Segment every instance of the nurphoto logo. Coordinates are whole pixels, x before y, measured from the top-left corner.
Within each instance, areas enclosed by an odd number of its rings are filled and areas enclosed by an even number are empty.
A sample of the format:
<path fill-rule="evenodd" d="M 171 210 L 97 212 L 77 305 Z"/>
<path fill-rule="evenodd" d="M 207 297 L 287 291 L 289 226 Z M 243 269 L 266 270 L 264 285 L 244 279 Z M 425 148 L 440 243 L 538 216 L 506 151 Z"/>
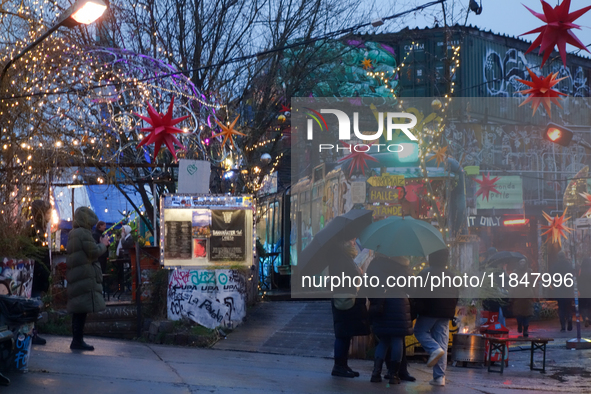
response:
<path fill-rule="evenodd" d="M 386 112 L 385 117 L 383 112 L 376 113 L 376 117 L 378 125 L 378 129 L 375 133 L 361 132 L 359 128 L 359 112 L 353 112 L 353 134 L 359 139 L 365 141 L 374 141 L 379 139 L 384 133 L 384 117 L 386 120 L 386 140 L 392 140 L 392 135 L 394 130 L 401 130 L 410 140 L 417 141 L 417 137 L 410 131 L 417 123 L 417 119 L 414 114 L 402 112 Z M 321 131 L 328 131 L 328 126 L 326 121 L 322 114 L 331 114 L 336 116 L 338 121 L 338 139 L 344 141 L 351 140 L 351 121 L 349 116 L 345 111 L 334 109 L 321 109 L 318 111 L 307 107 L 303 107 L 306 111 L 307 121 L 307 139 L 312 141 L 314 133 L 314 123 L 318 126 Z M 345 150 L 359 152 L 366 152 L 370 150 L 370 144 L 356 144 L 347 146 L 336 146 L 336 150 Z M 371 146 L 376 146 L 378 153 L 383 146 L 388 152 L 402 152 L 403 146 L 399 144 L 372 144 Z M 319 144 L 319 152 L 335 149 L 335 144 Z M 410 123 L 405 121 L 410 119 Z"/>

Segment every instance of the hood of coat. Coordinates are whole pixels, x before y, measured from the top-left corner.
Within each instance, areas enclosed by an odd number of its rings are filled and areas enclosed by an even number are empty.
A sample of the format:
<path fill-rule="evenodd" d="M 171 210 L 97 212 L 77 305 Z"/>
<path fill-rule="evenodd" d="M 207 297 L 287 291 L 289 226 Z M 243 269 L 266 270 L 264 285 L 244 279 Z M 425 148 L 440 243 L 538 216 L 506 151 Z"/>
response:
<path fill-rule="evenodd" d="M 91 230 L 94 225 L 98 222 L 98 218 L 94 212 L 90 208 L 84 207 L 80 207 L 75 211 L 73 224 L 73 228 L 81 227 L 86 229 Z"/>

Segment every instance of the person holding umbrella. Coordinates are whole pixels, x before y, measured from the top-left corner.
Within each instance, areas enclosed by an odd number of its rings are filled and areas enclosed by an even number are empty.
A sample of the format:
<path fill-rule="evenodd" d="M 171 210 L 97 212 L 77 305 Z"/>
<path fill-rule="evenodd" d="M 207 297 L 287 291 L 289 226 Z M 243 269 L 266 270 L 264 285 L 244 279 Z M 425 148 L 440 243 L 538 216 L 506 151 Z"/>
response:
<path fill-rule="evenodd" d="M 435 251 L 447 248 L 439 230 L 427 222 L 409 217 L 401 217 L 393 216 L 369 225 L 361 234 L 359 238 L 362 247 L 374 250 L 377 256 L 368 268 L 368 276 L 377 275 L 372 272 L 386 271 L 385 276 L 395 275 L 410 276 L 406 259 L 402 259 L 402 269 L 392 262 L 390 258 L 401 259 L 395 256 L 426 256 Z M 370 316 L 373 315 L 374 326 L 377 330 L 376 335 L 384 342 L 383 346 L 392 348 L 396 351 L 391 358 L 392 362 L 389 368 L 393 371 L 397 370 L 398 377 L 390 374 L 391 382 L 396 383 L 399 378 L 410 381 L 415 380 L 408 372 L 396 353 L 401 340 L 404 345 L 404 336 L 412 334 L 412 319 L 409 298 L 405 291 L 397 293 L 403 289 L 397 288 L 393 293 L 372 295 L 372 303 L 374 307 L 370 306 Z M 382 330 L 381 323 L 388 317 L 376 316 L 391 306 L 397 309 L 398 316 L 390 315 L 390 319 L 395 319 L 400 326 L 398 330 Z M 384 360 L 377 357 L 374 361 L 374 371 L 372 375 L 372 381 L 380 382 L 378 375 Z M 399 298 L 395 300 L 382 300 L 387 297 Z M 407 321 L 410 325 L 410 330 L 405 329 Z M 394 268 L 395 273 L 389 272 Z M 399 305 L 393 306 L 396 301 Z M 408 314 L 405 312 L 408 306 Z"/>
<path fill-rule="evenodd" d="M 299 285 L 305 276 L 318 275 L 327 268 L 331 276 L 339 276 L 344 275 L 352 277 L 362 274 L 353 260 L 357 251 L 351 247 L 352 243 L 365 228 L 372 223 L 373 211 L 361 209 L 353 209 L 345 214 L 335 217 L 315 235 L 310 243 L 298 255 L 297 264 L 292 272 L 292 296 L 300 292 L 307 292 L 311 290 Z M 348 365 L 348 355 L 352 337 L 370 334 L 366 304 L 366 298 L 357 296 L 357 289 L 353 286 L 338 286 L 334 291 L 331 303 L 335 337 L 334 348 L 334 364 L 331 374 L 333 376 L 351 378 L 358 377 L 359 373 L 351 369 Z"/>
<path fill-rule="evenodd" d="M 374 366 L 370 382 L 381 382 L 382 369 L 388 350 L 390 350 L 390 359 L 387 363 L 389 379 L 389 384 L 399 384 L 401 380 L 399 374 L 401 367 L 405 342 L 405 336 L 412 335 L 413 331 L 410 301 L 405 289 L 398 287 L 386 287 L 384 292 L 380 298 L 370 298 L 370 307 L 369 311 L 372 331 L 379 341 L 375 351 Z M 381 283 L 385 283 L 388 276 L 409 276 L 409 259 L 398 256 L 390 257 L 376 252 L 376 256 L 370 264 L 366 275 L 379 277 Z"/>
<path fill-rule="evenodd" d="M 348 365 L 348 356 L 352 337 L 370 335 L 368 317 L 365 297 L 357 297 L 357 289 L 353 287 L 349 288 L 340 286 L 331 302 L 335 336 L 334 351 L 334 365 L 331 374 L 332 376 L 352 378 L 359 376 L 359 372 L 352 370 Z M 355 255 L 354 249 L 349 246 L 355 239 L 342 243 L 338 243 L 331 251 L 330 260 L 338 261 L 338 264 L 332 264 L 329 268 L 331 274 L 340 275 L 342 271 L 347 276 L 351 276 L 361 275 L 361 272 L 352 259 Z"/>
<path fill-rule="evenodd" d="M 427 367 L 433 367 L 433 379 L 429 383 L 435 386 L 444 386 L 447 361 L 447 352 L 449 340 L 449 321 L 455 317 L 455 312 L 459 294 L 458 288 L 452 287 L 439 287 L 433 293 L 431 298 L 422 299 L 418 311 L 418 316 L 414 329 L 415 336 L 424 348 L 430 355 L 427 363 Z M 429 254 L 429 267 L 422 270 L 419 275 L 425 279 L 429 274 L 435 276 L 454 276 L 447 268 L 449 253 L 448 249 L 442 249 Z"/>

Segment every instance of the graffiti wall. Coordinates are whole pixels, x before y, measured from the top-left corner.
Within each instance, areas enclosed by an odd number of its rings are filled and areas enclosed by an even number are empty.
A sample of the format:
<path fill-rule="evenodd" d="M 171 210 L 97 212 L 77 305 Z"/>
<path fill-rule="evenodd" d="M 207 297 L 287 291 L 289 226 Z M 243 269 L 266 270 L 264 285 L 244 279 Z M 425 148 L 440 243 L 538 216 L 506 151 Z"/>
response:
<path fill-rule="evenodd" d="M 573 176 L 591 159 L 583 147 L 573 144 L 568 147 L 560 147 L 543 139 L 539 127 L 524 125 L 488 125 L 457 123 L 451 123 L 445 130 L 444 134 L 450 151 L 457 160 L 462 160 L 463 166 L 477 166 L 494 169 L 491 173 L 501 173 L 505 175 L 518 174 L 527 174 L 523 177 L 524 201 L 529 202 L 560 199 L 567 184 L 561 179 L 565 176 Z"/>
<path fill-rule="evenodd" d="M 208 328 L 214 328 L 219 326 L 232 327 L 240 323 L 246 315 L 246 279 L 240 271 L 228 269 L 208 270 L 193 270 L 177 269 L 171 271 L 169 276 L 168 297 L 168 320 L 175 320 L 188 318 Z"/>
<path fill-rule="evenodd" d="M 4 258 L 0 262 L 0 294 L 5 295 L 12 295 L 30 298 L 31 295 L 34 265 L 34 260 L 19 260 Z"/>
<path fill-rule="evenodd" d="M 540 71 L 541 58 L 537 57 L 528 58 L 524 53 L 512 47 L 505 52 L 488 49 L 485 55 L 483 63 L 483 79 L 488 95 L 495 97 L 522 97 L 521 90 L 529 88 L 516 79 L 531 80 L 527 68 L 539 75 L 551 73 L 558 73 L 558 78 L 565 78 L 554 89 L 574 97 L 589 97 L 589 82 L 582 67 L 578 66 L 570 68 L 566 67 L 560 62 L 555 62 Z"/>

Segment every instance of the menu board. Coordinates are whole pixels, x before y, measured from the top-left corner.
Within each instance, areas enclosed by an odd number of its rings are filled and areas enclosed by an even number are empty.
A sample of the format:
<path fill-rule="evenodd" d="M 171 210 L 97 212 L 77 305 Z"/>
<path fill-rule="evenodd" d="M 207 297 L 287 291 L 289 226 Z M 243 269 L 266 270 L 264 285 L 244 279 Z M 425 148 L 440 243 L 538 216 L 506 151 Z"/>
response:
<path fill-rule="evenodd" d="M 228 260 L 237 261 L 242 261 L 245 257 L 245 210 L 213 210 L 211 213 L 211 219 L 210 254 L 209 259 L 212 261 Z"/>
<path fill-rule="evenodd" d="M 248 267 L 254 264 L 255 249 L 254 226 L 254 203 L 251 195 L 237 196 L 206 195 L 198 194 L 164 194 L 160 200 L 161 206 L 160 215 L 160 234 L 161 262 L 162 266 L 177 267 L 218 267 L 242 265 Z"/>
<path fill-rule="evenodd" d="M 192 243 L 192 221 L 169 221 L 165 223 L 165 240 L 167 247 L 165 253 L 165 259 L 191 259 Z"/>

